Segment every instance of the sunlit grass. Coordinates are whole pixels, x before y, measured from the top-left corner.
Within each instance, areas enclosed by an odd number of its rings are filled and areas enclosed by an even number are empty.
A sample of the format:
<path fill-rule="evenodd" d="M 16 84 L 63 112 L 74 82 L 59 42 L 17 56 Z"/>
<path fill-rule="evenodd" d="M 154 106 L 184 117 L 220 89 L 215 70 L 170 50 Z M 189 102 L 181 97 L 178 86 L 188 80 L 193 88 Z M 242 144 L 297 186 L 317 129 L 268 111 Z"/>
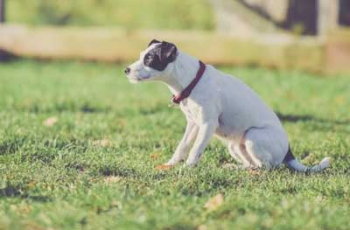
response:
<path fill-rule="evenodd" d="M 7 2 L 7 17 L 9 22 L 20 23 L 27 23 L 33 25 L 60 25 L 99 26 L 107 26 L 120 27 L 132 30 L 139 28 L 178 29 L 195 29 L 212 30 L 214 27 L 214 16 L 208 2 L 201 0 L 191 0 L 183 1 L 169 0 L 165 1 L 161 0 L 117 0 L 91 0 L 59 1 L 23 0 L 11 0 Z"/>
<path fill-rule="evenodd" d="M 171 94 L 165 86 L 158 83 L 130 85 L 123 74 L 124 66 L 87 63 L 17 61 L 0 66 L 0 229 L 158 229 L 212 229 L 349 229 L 349 197 L 350 105 L 350 78 L 343 76 L 330 78 L 307 74 L 302 72 L 272 71 L 263 69 L 225 68 L 221 70 L 240 77 L 258 92 L 281 116 L 295 154 L 304 164 L 314 164 L 327 155 L 332 158 L 332 167 L 325 172 L 313 175 L 294 174 L 283 168 L 277 170 L 254 173 L 226 168 L 226 164 L 234 163 L 224 145 L 214 140 L 207 149 L 198 167 L 191 169 L 179 167 L 167 172 L 154 171 L 154 166 L 164 162 L 171 156 L 184 130 L 185 120 L 179 110 L 167 107 Z M 224 202 L 213 211 L 204 208 L 206 201 L 220 193 L 224 195 Z M 48 118 L 53 118 L 50 123 L 45 122 Z"/>

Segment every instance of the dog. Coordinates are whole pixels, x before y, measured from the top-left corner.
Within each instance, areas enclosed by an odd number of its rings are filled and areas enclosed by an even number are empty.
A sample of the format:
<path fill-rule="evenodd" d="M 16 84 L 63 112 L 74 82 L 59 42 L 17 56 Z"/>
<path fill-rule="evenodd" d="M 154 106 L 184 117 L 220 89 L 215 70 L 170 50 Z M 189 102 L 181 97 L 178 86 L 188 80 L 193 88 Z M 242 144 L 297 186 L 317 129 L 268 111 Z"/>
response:
<path fill-rule="evenodd" d="M 287 135 L 278 117 L 253 90 L 239 79 L 221 72 L 212 66 L 205 64 L 197 59 L 181 51 L 172 43 L 153 39 L 149 44 L 147 48 L 141 52 L 139 60 L 135 62 L 125 69 L 125 74 L 131 83 L 136 83 L 148 81 L 159 81 L 165 83 L 173 94 L 172 102 L 179 105 L 187 120 L 187 125 L 183 137 L 169 161 L 162 166 L 171 167 L 186 159 L 185 165 L 192 167 L 196 165 L 213 135 L 227 143 L 230 155 L 245 169 L 265 168 L 269 169 L 277 167 L 284 163 L 288 168 L 300 172 L 318 172 L 328 167 L 330 163 L 330 158 L 325 158 L 316 166 L 308 167 L 298 162 L 291 152 Z"/>

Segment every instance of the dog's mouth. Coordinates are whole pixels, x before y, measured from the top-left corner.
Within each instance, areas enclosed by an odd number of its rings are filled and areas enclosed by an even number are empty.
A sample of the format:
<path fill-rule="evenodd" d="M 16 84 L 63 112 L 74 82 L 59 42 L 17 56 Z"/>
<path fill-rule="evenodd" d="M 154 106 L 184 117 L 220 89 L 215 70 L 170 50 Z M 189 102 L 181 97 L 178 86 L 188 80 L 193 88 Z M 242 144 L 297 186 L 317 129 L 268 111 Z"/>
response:
<path fill-rule="evenodd" d="M 140 78 L 141 82 L 142 80 L 146 80 L 152 77 L 149 75 L 145 76 Z"/>
<path fill-rule="evenodd" d="M 132 83 L 136 83 L 147 80 L 151 78 L 152 77 L 148 75 L 146 76 L 141 76 L 143 77 L 139 76 L 134 77 L 136 76 L 127 76 L 130 82 Z"/>

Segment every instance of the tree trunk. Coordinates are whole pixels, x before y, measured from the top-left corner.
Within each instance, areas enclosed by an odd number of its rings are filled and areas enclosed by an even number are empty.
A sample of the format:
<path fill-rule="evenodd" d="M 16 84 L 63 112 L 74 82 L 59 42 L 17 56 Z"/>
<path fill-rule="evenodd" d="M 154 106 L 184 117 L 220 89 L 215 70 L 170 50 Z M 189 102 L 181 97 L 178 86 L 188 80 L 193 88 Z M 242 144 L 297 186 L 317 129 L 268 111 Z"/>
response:
<path fill-rule="evenodd" d="M 337 0 L 318 0 L 318 34 L 321 36 L 327 35 L 329 32 L 337 28 L 338 27 L 339 11 L 339 1 Z"/>
<path fill-rule="evenodd" d="M 0 23 L 4 23 L 5 21 L 5 0 L 0 0 Z"/>

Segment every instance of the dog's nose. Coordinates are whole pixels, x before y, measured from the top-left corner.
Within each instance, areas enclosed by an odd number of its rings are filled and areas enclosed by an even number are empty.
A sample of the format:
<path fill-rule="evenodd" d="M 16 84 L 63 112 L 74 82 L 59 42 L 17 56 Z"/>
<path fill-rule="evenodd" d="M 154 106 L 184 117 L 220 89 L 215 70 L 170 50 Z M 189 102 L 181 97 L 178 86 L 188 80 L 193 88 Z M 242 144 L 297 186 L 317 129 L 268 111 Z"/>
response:
<path fill-rule="evenodd" d="M 127 76 L 130 72 L 131 70 L 128 66 L 125 70 L 125 73 Z"/>

